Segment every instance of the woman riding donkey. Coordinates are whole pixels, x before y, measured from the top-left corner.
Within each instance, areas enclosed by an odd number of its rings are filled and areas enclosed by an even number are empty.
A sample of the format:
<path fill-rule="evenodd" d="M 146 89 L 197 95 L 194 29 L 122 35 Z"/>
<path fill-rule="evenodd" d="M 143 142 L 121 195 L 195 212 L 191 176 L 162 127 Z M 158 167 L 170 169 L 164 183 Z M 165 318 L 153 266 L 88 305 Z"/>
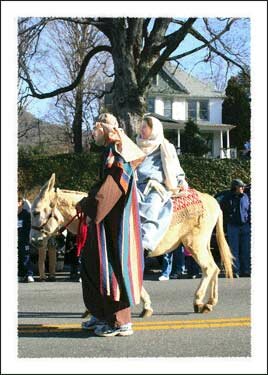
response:
<path fill-rule="evenodd" d="M 185 179 L 185 174 L 180 164 L 174 145 L 169 142 L 164 136 L 162 123 L 157 118 L 150 116 L 144 116 L 139 134 L 136 140 L 137 144 L 146 155 L 146 157 L 137 169 L 139 196 L 140 196 L 139 209 L 142 227 L 142 243 L 147 255 L 152 254 L 169 227 L 172 217 L 173 207 L 171 195 L 188 188 L 188 185 Z"/>
<path fill-rule="evenodd" d="M 94 140 L 97 145 L 105 147 L 103 156 L 102 177 L 99 186 L 77 204 L 77 209 L 81 211 L 91 219 L 88 229 L 87 240 L 81 255 L 81 272 L 84 303 L 93 316 L 89 321 L 82 323 L 84 329 L 94 330 L 95 335 L 106 337 L 113 336 L 127 336 L 133 333 L 131 322 L 131 312 L 130 307 L 139 303 L 143 279 L 143 250 L 141 241 L 140 224 L 138 208 L 138 198 L 134 173 L 135 168 L 145 155 L 124 133 L 118 126 L 116 118 L 109 114 L 102 114 L 92 133 Z"/>

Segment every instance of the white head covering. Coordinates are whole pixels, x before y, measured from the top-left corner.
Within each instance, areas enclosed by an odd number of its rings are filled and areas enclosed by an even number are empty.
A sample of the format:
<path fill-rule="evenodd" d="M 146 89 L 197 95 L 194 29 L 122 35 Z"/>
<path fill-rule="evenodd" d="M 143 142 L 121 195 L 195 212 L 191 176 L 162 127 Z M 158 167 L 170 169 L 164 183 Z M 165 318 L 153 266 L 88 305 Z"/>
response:
<path fill-rule="evenodd" d="M 180 164 L 175 148 L 164 136 L 163 127 L 161 122 L 156 118 L 152 116 L 146 116 L 143 118 L 150 118 L 152 122 L 152 133 L 148 139 L 142 139 L 139 135 L 136 139 L 137 144 L 143 152 L 147 155 L 151 154 L 153 152 L 160 146 L 160 151 L 162 166 L 164 171 L 165 179 L 165 184 L 168 189 L 172 191 L 177 191 L 178 185 L 178 180 L 177 176 L 181 176 L 178 179 L 182 181 L 182 185 L 186 187 L 189 186 L 185 180 L 185 175 L 183 170 L 180 165 Z"/>
<path fill-rule="evenodd" d="M 105 123 L 110 125 L 114 128 L 118 128 L 119 126 L 118 122 L 115 116 L 110 113 L 101 113 L 98 118 L 98 122 L 100 122 Z"/>
<path fill-rule="evenodd" d="M 116 151 L 124 158 L 126 162 L 131 162 L 144 159 L 145 155 L 139 147 L 127 136 L 122 128 L 120 128 L 117 120 L 115 116 L 109 113 L 104 113 L 99 116 L 98 121 L 100 122 L 103 129 L 108 137 L 115 145 Z"/>
<path fill-rule="evenodd" d="M 148 155 L 155 151 L 164 141 L 164 137 L 163 126 L 161 122 L 156 118 L 152 116 L 145 116 L 145 118 L 143 119 L 150 118 L 152 122 L 152 132 L 149 138 L 147 139 L 142 139 L 140 135 L 137 136 L 136 139 L 137 144 L 146 155 Z"/>

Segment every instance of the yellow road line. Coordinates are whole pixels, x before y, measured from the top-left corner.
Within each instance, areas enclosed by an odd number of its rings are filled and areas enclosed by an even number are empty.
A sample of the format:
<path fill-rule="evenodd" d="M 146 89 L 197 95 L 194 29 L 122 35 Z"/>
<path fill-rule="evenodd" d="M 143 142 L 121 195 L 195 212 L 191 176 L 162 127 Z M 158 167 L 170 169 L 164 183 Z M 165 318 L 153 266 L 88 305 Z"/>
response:
<path fill-rule="evenodd" d="M 189 324 L 198 323 L 215 322 L 215 323 L 219 322 L 246 321 L 250 321 L 250 317 L 238 317 L 234 318 L 227 318 L 207 319 L 203 319 L 181 320 L 177 320 L 165 321 L 167 320 L 159 321 L 155 321 L 133 322 L 133 326 L 147 325 L 168 324 Z M 39 328 L 55 328 L 59 327 L 59 326 L 68 328 L 69 327 L 80 327 L 80 323 L 71 323 L 67 324 L 23 324 L 19 325 L 19 327 L 24 328 L 32 327 Z"/>
<path fill-rule="evenodd" d="M 133 322 L 133 330 L 157 330 L 197 328 L 208 328 L 241 327 L 250 326 L 250 317 L 241 317 L 239 318 L 231 318 L 209 319 L 187 320 L 160 321 L 142 322 Z M 42 332 L 77 331 L 81 331 L 81 325 L 73 323 L 74 324 L 37 324 L 27 325 L 21 324 L 18 328 L 19 333 L 33 333 Z"/>
<path fill-rule="evenodd" d="M 237 327 L 250 326 L 250 322 L 244 322 L 238 323 L 240 322 L 234 323 L 236 322 L 232 322 L 228 323 L 221 323 L 201 324 L 173 325 L 159 325 L 155 326 L 139 327 L 133 327 L 134 330 L 168 330 L 172 329 L 172 330 L 176 329 L 203 328 L 218 328 L 233 327 Z"/>
<path fill-rule="evenodd" d="M 205 323 L 209 322 L 214 323 L 220 323 L 234 321 L 250 321 L 250 317 L 240 317 L 238 318 L 228 318 L 208 319 L 202 319 L 182 320 L 161 321 L 139 322 L 134 322 L 133 325 L 148 325 L 167 324 L 186 324 Z"/>

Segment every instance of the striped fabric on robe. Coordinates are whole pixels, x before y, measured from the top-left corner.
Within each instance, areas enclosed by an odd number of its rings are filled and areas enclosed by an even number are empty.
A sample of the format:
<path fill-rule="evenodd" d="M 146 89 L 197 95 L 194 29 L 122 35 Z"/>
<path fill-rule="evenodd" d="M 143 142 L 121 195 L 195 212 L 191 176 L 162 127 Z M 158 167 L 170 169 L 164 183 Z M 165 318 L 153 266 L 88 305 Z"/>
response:
<path fill-rule="evenodd" d="M 136 183 L 133 170 L 130 164 L 125 162 L 118 154 L 111 149 L 108 155 L 106 164 L 106 168 L 111 168 L 112 165 L 115 165 L 121 169 L 119 185 L 125 194 L 125 203 L 120 225 L 119 235 L 117 237 L 117 242 L 116 247 L 118 251 L 118 256 L 120 267 L 120 272 L 113 269 L 113 262 L 109 260 L 104 220 L 96 225 L 98 247 L 100 263 L 100 291 L 102 295 L 111 297 L 114 301 L 118 301 L 127 298 L 127 302 L 132 306 L 140 302 L 140 293 L 142 288 L 144 263 L 142 243 L 141 242 L 140 223 Z"/>

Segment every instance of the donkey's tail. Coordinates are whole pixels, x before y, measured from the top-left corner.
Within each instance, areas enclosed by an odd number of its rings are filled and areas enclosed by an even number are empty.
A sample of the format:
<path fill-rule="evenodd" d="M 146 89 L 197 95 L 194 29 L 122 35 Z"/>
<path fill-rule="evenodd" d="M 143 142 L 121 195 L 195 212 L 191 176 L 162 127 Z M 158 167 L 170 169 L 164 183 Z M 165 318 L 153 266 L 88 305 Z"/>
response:
<path fill-rule="evenodd" d="M 223 215 L 221 210 L 220 210 L 218 218 L 216 225 L 216 237 L 222 261 L 225 269 L 226 277 L 232 279 L 233 277 L 233 272 L 232 267 L 234 258 L 229 247 L 224 234 L 223 225 Z"/>

